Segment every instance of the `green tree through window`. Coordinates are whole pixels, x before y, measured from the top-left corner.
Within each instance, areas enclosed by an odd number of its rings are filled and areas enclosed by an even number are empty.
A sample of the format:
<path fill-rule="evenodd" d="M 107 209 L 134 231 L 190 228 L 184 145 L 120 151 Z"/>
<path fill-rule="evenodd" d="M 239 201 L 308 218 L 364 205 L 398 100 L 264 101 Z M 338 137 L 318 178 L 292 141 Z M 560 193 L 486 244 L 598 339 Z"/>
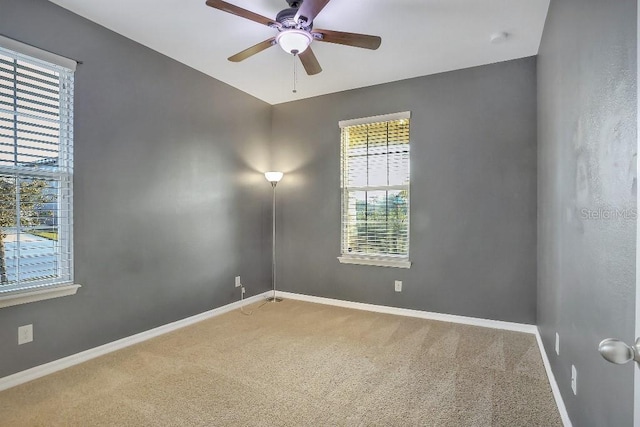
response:
<path fill-rule="evenodd" d="M 9 283 L 7 272 L 7 263 L 5 247 L 5 241 L 8 229 L 17 227 L 19 221 L 20 227 L 33 227 L 46 223 L 46 219 L 52 217 L 52 212 L 45 209 L 45 205 L 55 201 L 55 196 L 46 192 L 47 182 L 41 179 L 29 180 L 21 180 L 19 186 L 16 186 L 16 179 L 9 177 L 0 177 L 0 284 L 5 285 Z"/>

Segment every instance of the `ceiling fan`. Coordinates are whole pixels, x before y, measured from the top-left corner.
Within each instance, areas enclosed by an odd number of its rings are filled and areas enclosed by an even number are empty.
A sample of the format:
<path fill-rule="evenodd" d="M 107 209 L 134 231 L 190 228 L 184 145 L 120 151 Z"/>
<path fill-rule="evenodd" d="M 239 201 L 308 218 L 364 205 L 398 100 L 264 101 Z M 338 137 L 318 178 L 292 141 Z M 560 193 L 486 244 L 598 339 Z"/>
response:
<path fill-rule="evenodd" d="M 318 29 L 313 29 L 313 21 L 330 0 L 286 0 L 290 7 L 279 12 L 274 20 L 221 0 L 207 0 L 206 5 L 236 15 L 278 30 L 277 35 L 240 52 L 227 59 L 233 62 L 240 62 L 268 48 L 277 44 L 286 52 L 299 57 L 308 75 L 314 75 L 320 73 L 322 69 L 310 46 L 313 40 L 374 50 L 380 46 L 381 38 L 377 36 Z"/>

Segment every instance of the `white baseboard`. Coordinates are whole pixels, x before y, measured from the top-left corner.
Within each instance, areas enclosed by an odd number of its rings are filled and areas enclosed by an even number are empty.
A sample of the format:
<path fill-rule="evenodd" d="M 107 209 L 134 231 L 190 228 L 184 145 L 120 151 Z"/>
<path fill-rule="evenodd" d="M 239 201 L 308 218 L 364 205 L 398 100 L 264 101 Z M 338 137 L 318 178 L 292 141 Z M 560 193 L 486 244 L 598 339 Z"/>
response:
<path fill-rule="evenodd" d="M 534 325 L 478 318 L 409 309 L 355 302 L 334 299 L 293 293 L 287 292 L 277 291 L 278 296 L 287 299 L 291 299 L 362 310 L 402 316 L 413 317 L 432 320 L 498 329 L 535 334 L 538 328 Z"/>
<path fill-rule="evenodd" d="M 538 345 L 550 385 L 563 423 L 565 427 L 573 427 L 553 373 L 537 327 L 536 325 L 507 322 L 477 318 L 400 308 L 355 302 L 299 294 L 287 292 L 277 291 L 278 296 L 283 298 L 342 307 L 361 310 L 440 321 L 505 330 L 528 333 L 534 334 Z"/>
<path fill-rule="evenodd" d="M 536 338 L 547 375 L 553 394 L 557 406 L 563 423 L 565 427 L 572 427 L 572 424 L 554 375 L 540 334 L 537 328 L 535 334 Z"/>
<path fill-rule="evenodd" d="M 0 391 L 28 382 L 47 375 L 92 359 L 156 337 L 239 308 L 258 301 L 269 296 L 273 292 L 269 291 L 258 295 L 180 320 L 106 344 L 41 365 L 4 377 L 0 379 Z"/>

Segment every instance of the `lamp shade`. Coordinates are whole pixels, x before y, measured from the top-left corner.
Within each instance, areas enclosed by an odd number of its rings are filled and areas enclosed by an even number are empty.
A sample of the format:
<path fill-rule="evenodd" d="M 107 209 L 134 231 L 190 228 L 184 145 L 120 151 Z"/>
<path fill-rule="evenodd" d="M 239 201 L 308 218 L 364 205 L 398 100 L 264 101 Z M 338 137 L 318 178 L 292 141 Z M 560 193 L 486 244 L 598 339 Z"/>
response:
<path fill-rule="evenodd" d="M 302 30 L 292 29 L 280 32 L 276 37 L 276 41 L 285 52 L 292 54 L 299 54 L 306 50 L 312 41 L 312 36 L 307 32 Z"/>
<path fill-rule="evenodd" d="M 271 171 L 264 174 L 267 181 L 272 182 L 279 182 L 283 177 L 283 172 Z"/>

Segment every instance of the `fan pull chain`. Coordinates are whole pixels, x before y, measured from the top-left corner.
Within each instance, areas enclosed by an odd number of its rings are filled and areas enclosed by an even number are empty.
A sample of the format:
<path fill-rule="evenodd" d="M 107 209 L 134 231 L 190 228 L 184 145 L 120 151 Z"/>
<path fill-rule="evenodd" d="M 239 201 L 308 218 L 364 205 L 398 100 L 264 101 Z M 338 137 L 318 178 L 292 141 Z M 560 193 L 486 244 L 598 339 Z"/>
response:
<path fill-rule="evenodd" d="M 295 93 L 297 93 L 296 85 L 297 81 L 297 53 L 294 52 L 293 55 L 293 88 L 292 92 Z"/>

